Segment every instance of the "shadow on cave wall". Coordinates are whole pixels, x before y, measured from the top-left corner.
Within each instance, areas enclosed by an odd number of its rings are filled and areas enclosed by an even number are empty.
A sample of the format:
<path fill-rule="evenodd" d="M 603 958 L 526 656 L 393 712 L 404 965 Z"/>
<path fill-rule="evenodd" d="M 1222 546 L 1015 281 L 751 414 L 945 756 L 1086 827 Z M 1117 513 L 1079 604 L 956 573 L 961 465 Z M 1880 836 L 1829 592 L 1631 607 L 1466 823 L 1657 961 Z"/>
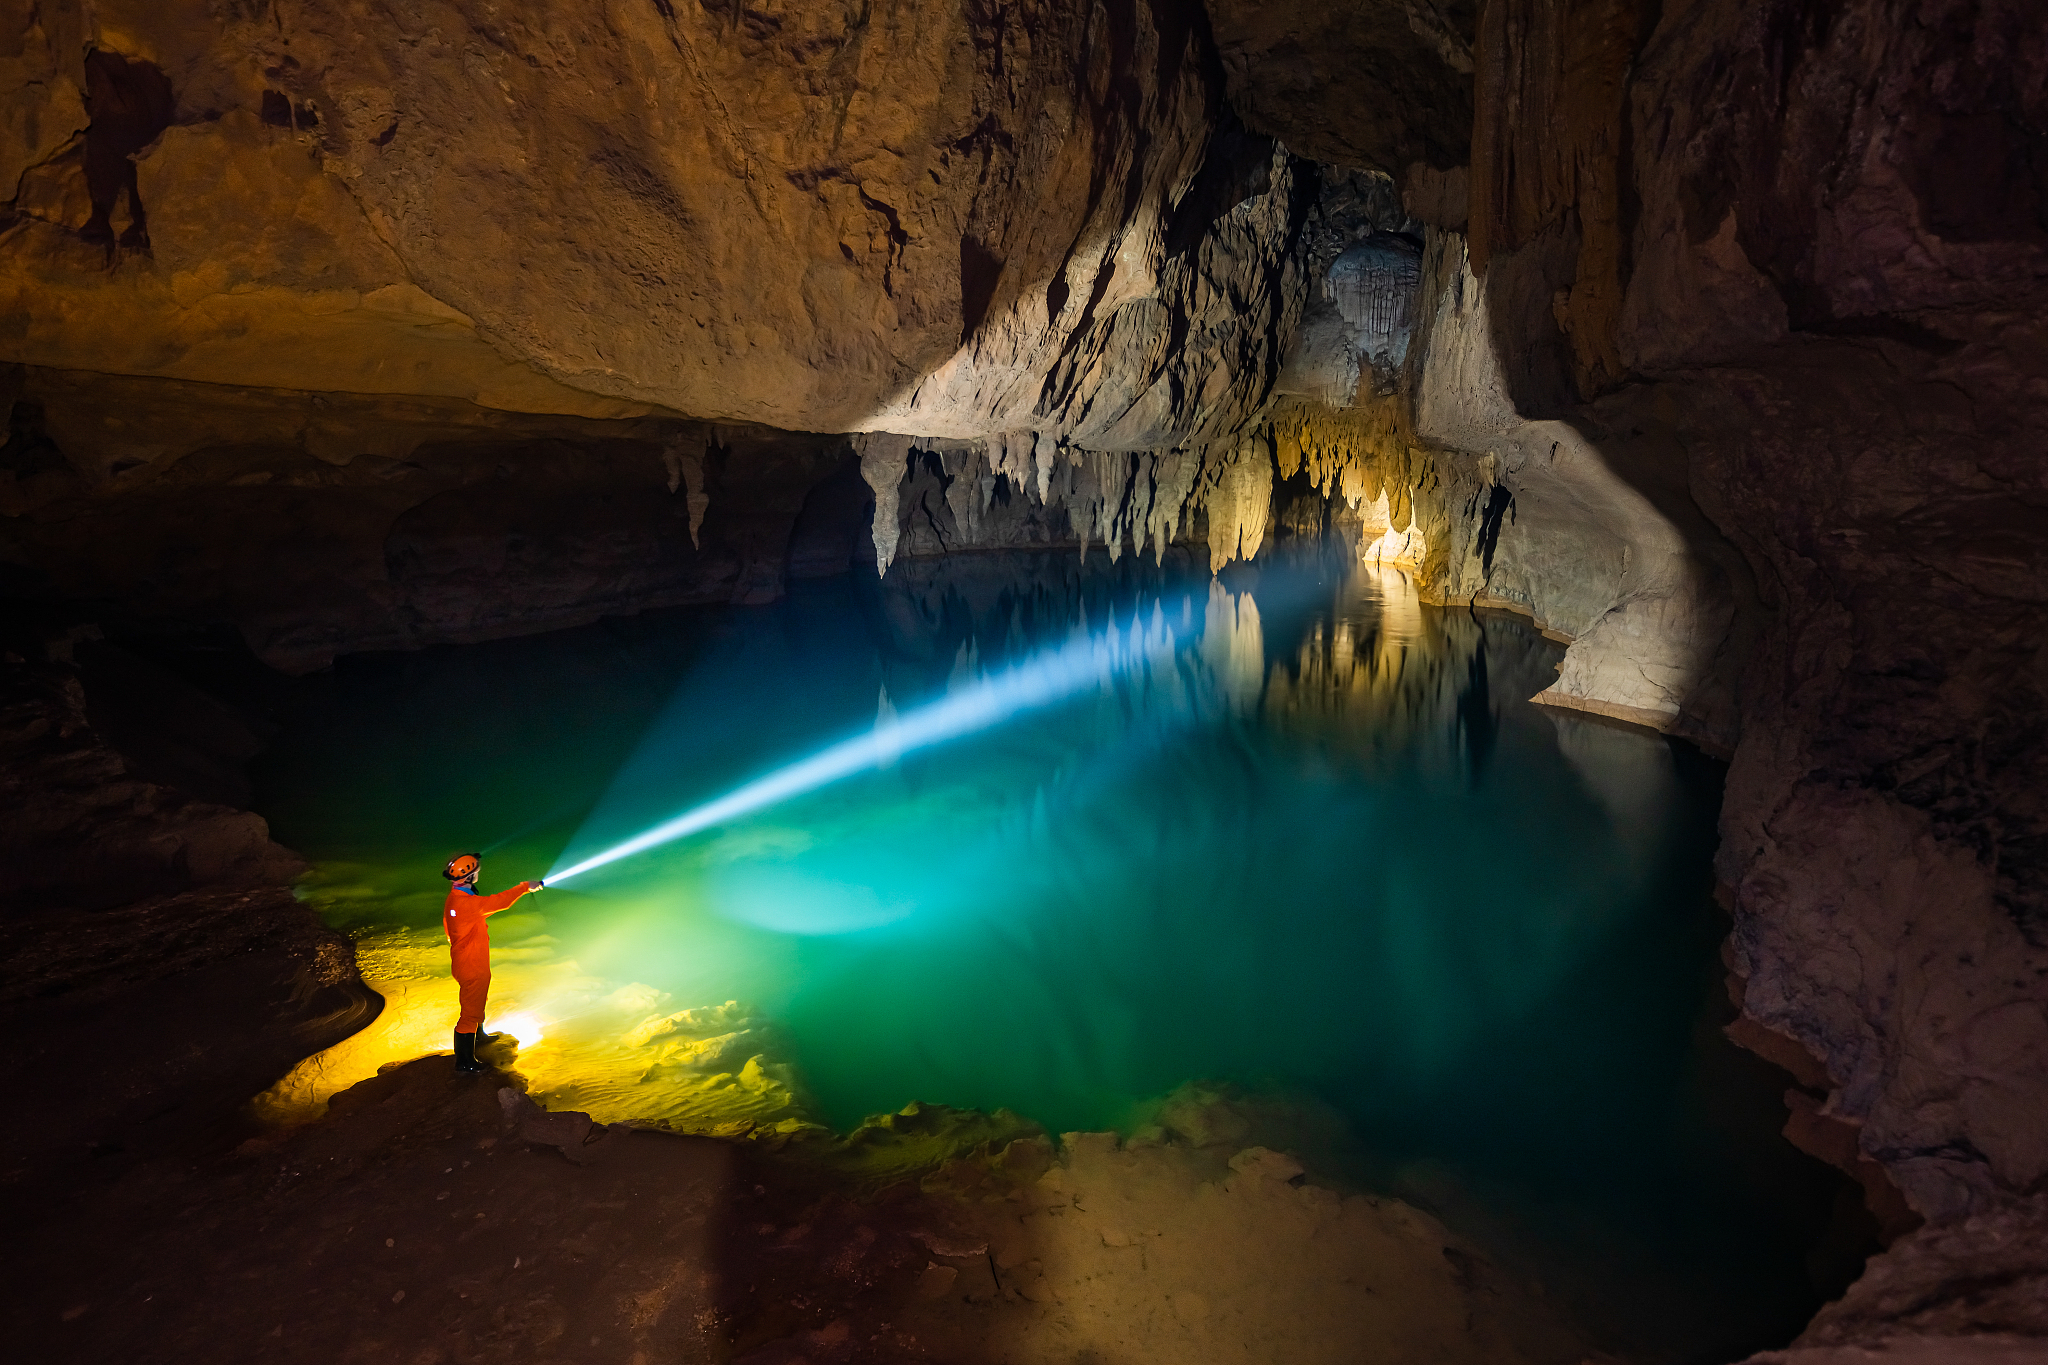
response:
<path fill-rule="evenodd" d="M 134 157 L 170 127 L 175 102 L 170 81 L 155 64 L 98 48 L 85 56 L 86 108 L 91 121 L 84 136 L 84 170 L 92 212 L 80 235 L 86 240 L 112 249 L 118 244 L 112 217 L 125 197 L 129 221 L 118 237 L 119 247 L 144 250 L 150 246 L 145 208 L 141 199 Z"/>

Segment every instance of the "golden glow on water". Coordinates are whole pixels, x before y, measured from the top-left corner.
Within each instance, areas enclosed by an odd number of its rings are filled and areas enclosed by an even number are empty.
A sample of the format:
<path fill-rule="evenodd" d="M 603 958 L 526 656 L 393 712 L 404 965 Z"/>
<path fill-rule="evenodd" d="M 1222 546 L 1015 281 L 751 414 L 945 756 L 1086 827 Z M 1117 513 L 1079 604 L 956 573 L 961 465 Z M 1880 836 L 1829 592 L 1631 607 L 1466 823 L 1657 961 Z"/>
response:
<path fill-rule="evenodd" d="M 544 1038 L 544 1027 L 541 1021 L 531 1014 L 518 1013 L 495 1021 L 495 1030 L 509 1036 L 523 1048 L 537 1044 Z"/>
<path fill-rule="evenodd" d="M 1427 629 L 1416 584 L 1406 572 L 1390 566 L 1360 563 L 1343 606 L 1301 644 L 1290 668 L 1274 666 L 1264 699 L 1264 713 L 1273 723 L 1339 740 L 1355 761 L 1371 762 L 1399 754 L 1435 751 L 1433 771 L 1455 773 L 1459 766 L 1447 754 L 1466 738 L 1443 718 L 1456 713 L 1460 693 L 1471 686 L 1469 623 L 1452 615 Z"/>
<path fill-rule="evenodd" d="M 549 1108 L 582 1110 L 600 1122 L 630 1121 L 680 1132 L 732 1134 L 758 1130 L 793 1132 L 803 1127 L 788 1066 L 774 1059 L 774 1030 L 755 1012 L 736 1002 L 681 1008 L 667 992 L 643 983 L 610 981 L 584 972 L 574 960 L 560 957 L 540 913 L 495 916 L 491 1008 L 483 1029 L 506 1037 L 485 1054 L 521 1077 L 534 1098 Z M 318 1118 L 332 1095 L 375 1075 L 385 1066 L 451 1050 L 458 989 L 450 974 L 446 941 L 439 931 L 400 928 L 374 932 L 358 942 L 359 961 L 366 983 L 385 999 L 385 1009 L 367 1029 L 302 1062 L 255 1102 L 264 1121 L 288 1125 Z"/>

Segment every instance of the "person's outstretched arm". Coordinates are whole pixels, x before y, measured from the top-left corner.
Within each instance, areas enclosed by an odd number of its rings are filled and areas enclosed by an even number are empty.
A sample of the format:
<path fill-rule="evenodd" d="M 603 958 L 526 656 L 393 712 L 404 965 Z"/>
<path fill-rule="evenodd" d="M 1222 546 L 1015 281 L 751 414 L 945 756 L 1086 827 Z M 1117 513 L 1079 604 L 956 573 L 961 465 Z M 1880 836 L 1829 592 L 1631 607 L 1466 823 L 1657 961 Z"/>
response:
<path fill-rule="evenodd" d="M 541 884 L 533 881 L 526 881 L 493 895 L 478 897 L 478 908 L 483 915 L 494 914 L 509 908 L 523 896 L 541 888 Z"/>

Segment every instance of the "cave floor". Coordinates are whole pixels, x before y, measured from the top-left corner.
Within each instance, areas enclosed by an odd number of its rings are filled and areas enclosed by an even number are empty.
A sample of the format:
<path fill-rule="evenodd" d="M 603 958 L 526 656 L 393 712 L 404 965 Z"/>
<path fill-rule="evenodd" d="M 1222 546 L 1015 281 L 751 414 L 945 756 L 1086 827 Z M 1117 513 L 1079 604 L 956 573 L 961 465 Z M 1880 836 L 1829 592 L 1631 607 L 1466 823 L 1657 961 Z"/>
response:
<path fill-rule="evenodd" d="M 750 1144 L 599 1125 L 533 1108 L 505 1071 L 459 1077 L 445 1055 L 398 1064 L 339 1095 L 321 1121 L 266 1133 L 248 1115 L 248 1096 L 359 1014 L 305 985 L 294 953 L 259 946 L 148 980 L 11 1001 L 0 1018 L 13 1043 L 0 1078 L 22 1102 L 4 1136 L 12 1230 L 1 1268 L 10 1285 L 0 1325 L 18 1358 L 76 1361 L 629 1362 L 740 1360 L 756 1365 L 835 1361 L 1580 1361 L 1586 1345 L 1549 1306 L 1408 1205 L 1303 1186 L 1295 1163 L 1265 1149 L 1121 1147 L 1112 1135 L 1071 1136 L 1058 1162 L 966 1193 L 857 1189 L 822 1166 Z"/>

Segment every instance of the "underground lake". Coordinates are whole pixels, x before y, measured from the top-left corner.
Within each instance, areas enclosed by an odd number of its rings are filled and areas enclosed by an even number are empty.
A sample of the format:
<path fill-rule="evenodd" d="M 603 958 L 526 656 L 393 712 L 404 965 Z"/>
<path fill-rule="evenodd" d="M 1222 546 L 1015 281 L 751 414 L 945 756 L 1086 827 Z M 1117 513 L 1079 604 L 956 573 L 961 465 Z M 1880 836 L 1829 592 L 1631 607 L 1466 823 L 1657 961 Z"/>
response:
<path fill-rule="evenodd" d="M 494 918 L 491 1028 L 517 1036 L 516 1068 L 545 1105 L 689 1132 L 801 1136 L 921 1105 L 986 1111 L 1054 1133 L 1113 1129 L 1138 1142 L 1216 1121 L 1300 1154 L 1317 1180 L 1392 1193 L 1430 1210 L 1569 1301 L 1608 1336 L 1665 1359 L 1716 1359 L 1785 1340 L 1856 1272 L 1868 1245 L 1851 1185 L 1783 1141 L 1782 1075 L 1730 1044 L 1711 867 L 1722 765 L 1662 736 L 1532 704 L 1563 652 L 1521 617 L 1425 604 L 1403 570 L 1318 548 L 1210 574 L 1186 561 L 996 551 L 799 584 L 772 606 L 667 610 L 532 638 L 345 659 L 325 674 L 261 684 L 278 737 L 254 765 L 257 810 L 314 865 L 299 894 L 357 942 L 363 976 L 389 1003 L 369 1029 L 301 1065 L 258 1102 L 274 1120 L 301 1118 L 384 1063 L 447 1049 L 454 994 L 439 918 L 450 854 L 481 851 L 485 891 L 549 874 L 850 736 L 874 735 L 1061 648 L 1107 651 L 1098 677 L 941 744 L 882 749 L 878 765 L 575 876 Z"/>

